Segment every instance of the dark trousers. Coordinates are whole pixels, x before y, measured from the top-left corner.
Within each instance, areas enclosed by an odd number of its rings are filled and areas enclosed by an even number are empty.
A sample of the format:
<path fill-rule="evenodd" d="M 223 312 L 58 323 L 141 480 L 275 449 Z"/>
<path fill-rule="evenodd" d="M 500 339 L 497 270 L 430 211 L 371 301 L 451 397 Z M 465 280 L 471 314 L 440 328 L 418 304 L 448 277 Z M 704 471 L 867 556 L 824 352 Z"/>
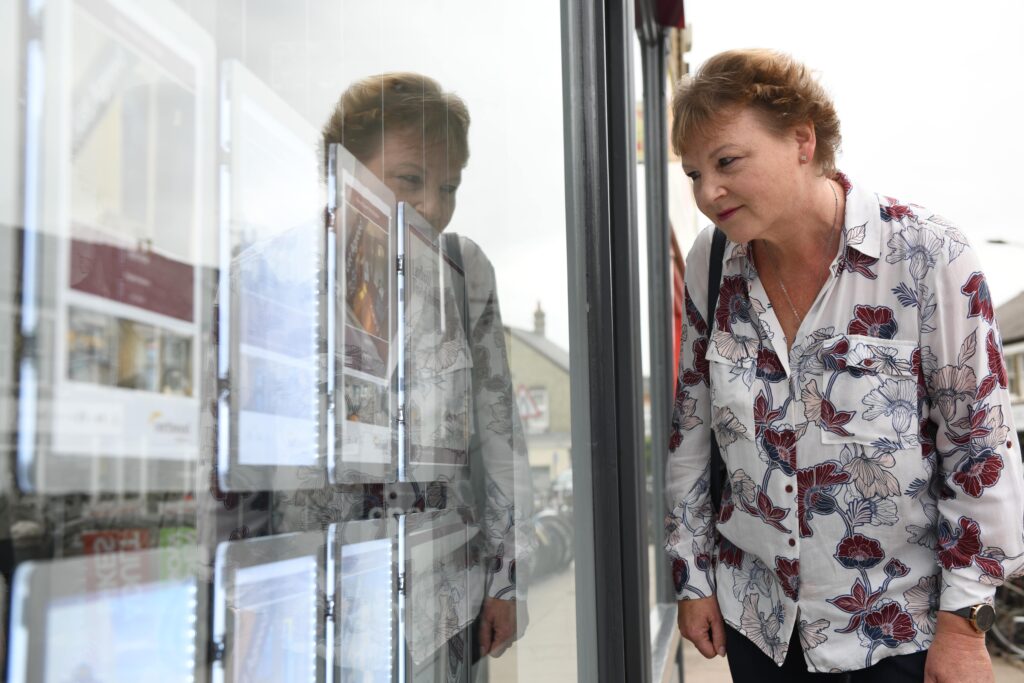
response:
<path fill-rule="evenodd" d="M 797 629 L 794 630 L 784 664 L 780 667 L 746 637 L 726 624 L 726 639 L 727 657 L 733 682 L 742 683 L 913 683 L 923 682 L 927 651 L 905 655 L 891 656 L 868 668 L 845 673 L 823 673 L 809 672 L 805 663 Z"/>

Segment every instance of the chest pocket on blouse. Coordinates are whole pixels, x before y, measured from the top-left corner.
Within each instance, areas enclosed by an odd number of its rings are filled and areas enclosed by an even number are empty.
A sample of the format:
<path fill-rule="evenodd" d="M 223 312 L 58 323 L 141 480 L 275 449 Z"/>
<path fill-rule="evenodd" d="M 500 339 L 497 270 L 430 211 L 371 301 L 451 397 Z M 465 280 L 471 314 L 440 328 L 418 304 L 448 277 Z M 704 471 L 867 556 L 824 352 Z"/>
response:
<path fill-rule="evenodd" d="M 918 444 L 919 426 L 918 387 L 913 367 L 913 354 L 918 347 L 915 340 L 882 339 L 857 335 L 840 335 L 823 343 L 822 407 L 820 424 L 823 443 L 832 444 L 854 443 L 866 445 L 883 443 L 893 449 L 911 448 Z"/>
<path fill-rule="evenodd" d="M 712 409 L 711 426 L 714 430 L 720 447 L 724 448 L 738 440 L 753 440 L 755 436 L 754 409 L 754 399 L 751 387 L 756 374 L 756 357 L 742 357 L 738 359 L 729 359 L 718 353 L 712 343 L 704 356 L 709 364 L 710 388 Z"/>

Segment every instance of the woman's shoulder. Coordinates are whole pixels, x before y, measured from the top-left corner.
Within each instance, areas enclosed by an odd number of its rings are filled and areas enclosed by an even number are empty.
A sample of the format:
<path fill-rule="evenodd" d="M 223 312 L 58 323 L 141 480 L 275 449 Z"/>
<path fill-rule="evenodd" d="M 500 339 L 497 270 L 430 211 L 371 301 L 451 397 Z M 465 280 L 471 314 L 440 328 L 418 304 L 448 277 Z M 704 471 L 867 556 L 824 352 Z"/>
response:
<path fill-rule="evenodd" d="M 686 273 L 692 273 L 700 272 L 706 275 L 709 268 L 709 261 L 713 237 L 716 229 L 715 225 L 709 224 L 699 232 L 689 250 L 686 257 Z"/>
<path fill-rule="evenodd" d="M 958 273 L 965 268 L 970 271 L 978 269 L 977 257 L 972 250 L 969 239 L 959 225 L 944 215 L 926 206 L 884 194 L 877 194 L 882 228 L 881 242 L 883 259 L 890 265 L 903 265 L 915 281 L 924 281 L 947 277 Z"/>
<path fill-rule="evenodd" d="M 456 241 L 461 259 L 461 266 L 468 287 L 472 290 L 478 290 L 482 288 L 494 288 L 495 279 L 494 268 L 488 256 L 481 246 L 472 239 L 461 234 L 455 233 L 443 233 L 450 238 Z"/>

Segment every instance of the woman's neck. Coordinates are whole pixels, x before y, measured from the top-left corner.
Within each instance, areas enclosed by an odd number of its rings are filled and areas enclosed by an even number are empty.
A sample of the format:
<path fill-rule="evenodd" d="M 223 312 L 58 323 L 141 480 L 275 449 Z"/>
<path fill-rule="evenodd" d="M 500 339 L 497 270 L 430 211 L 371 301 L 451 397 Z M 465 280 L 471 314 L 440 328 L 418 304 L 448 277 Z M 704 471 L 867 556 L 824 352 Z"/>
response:
<path fill-rule="evenodd" d="M 798 271 L 810 267 L 814 270 L 823 263 L 830 263 L 835 254 L 837 234 L 843 222 L 842 218 L 845 210 L 845 194 L 835 181 L 827 178 L 816 183 L 806 196 L 806 200 L 795 202 L 793 211 L 759 239 L 756 248 L 766 255 L 784 272 Z"/>

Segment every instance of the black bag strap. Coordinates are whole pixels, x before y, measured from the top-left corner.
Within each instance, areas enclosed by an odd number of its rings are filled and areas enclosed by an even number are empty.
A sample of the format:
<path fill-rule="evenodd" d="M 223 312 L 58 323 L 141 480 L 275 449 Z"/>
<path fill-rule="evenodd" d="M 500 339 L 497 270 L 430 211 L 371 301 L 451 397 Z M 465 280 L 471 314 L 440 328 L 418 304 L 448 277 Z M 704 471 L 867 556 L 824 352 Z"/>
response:
<path fill-rule="evenodd" d="M 443 233 L 441 237 L 443 241 L 442 251 L 463 274 L 463 289 L 454 293 L 457 306 L 463 326 L 467 346 L 472 350 L 472 333 L 468 307 L 468 292 L 465 288 L 466 272 L 459 235 L 455 233 Z M 485 512 L 486 486 L 480 440 L 475 419 L 473 419 L 469 445 L 471 485 L 476 497 L 476 511 L 478 523 L 483 521 Z M 470 410 L 475 411 L 475 403 L 477 384 L 475 368 L 470 371 L 471 386 L 470 384 L 471 395 Z"/>
<path fill-rule="evenodd" d="M 726 234 L 719 229 L 715 227 L 709 261 L 707 312 L 706 321 L 709 339 L 709 344 L 715 320 L 715 313 L 718 303 L 726 241 Z M 710 456 L 710 493 L 716 520 L 720 509 L 725 466 L 715 434 L 709 425 L 711 451 Z"/>

